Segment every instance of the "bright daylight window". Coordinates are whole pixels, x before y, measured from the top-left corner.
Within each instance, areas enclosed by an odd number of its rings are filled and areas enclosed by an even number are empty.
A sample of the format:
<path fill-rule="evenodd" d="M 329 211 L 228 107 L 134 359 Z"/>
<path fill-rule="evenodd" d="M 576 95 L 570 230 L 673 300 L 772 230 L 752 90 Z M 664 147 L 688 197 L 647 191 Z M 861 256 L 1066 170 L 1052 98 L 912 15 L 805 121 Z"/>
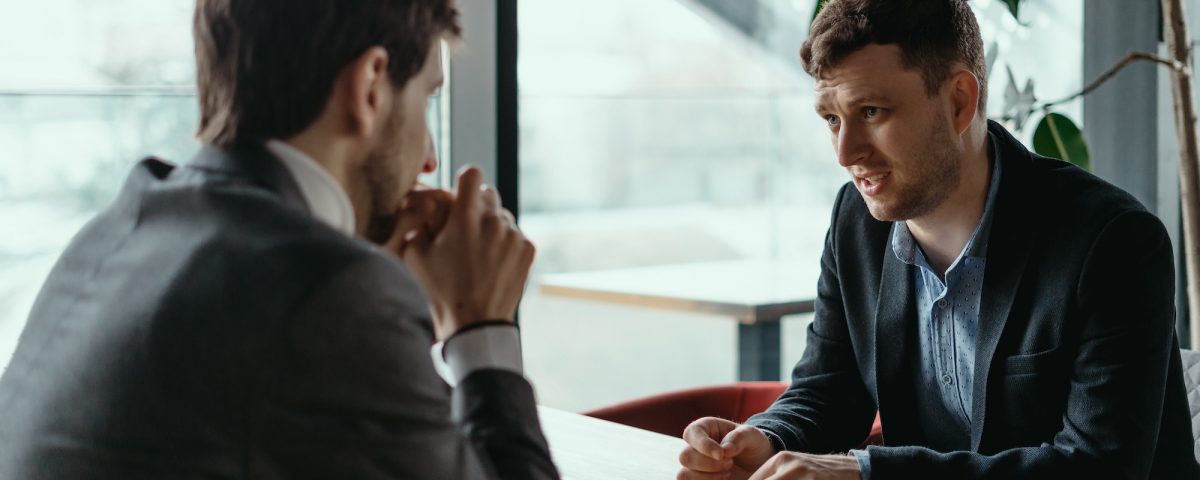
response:
<path fill-rule="evenodd" d="M 732 318 L 673 309 L 652 309 L 609 301 L 572 298 L 541 288 L 555 274 L 623 271 L 637 267 L 759 260 L 816 269 L 836 190 L 849 179 L 835 161 L 827 129 L 813 112 L 813 81 L 801 70 L 798 54 L 814 9 L 812 0 L 523 0 L 519 7 L 520 159 L 521 224 L 539 248 L 531 285 L 521 307 L 526 366 L 544 404 L 577 411 L 679 388 L 736 381 L 737 327 Z M 973 0 L 986 43 L 998 43 L 999 53 L 989 103 L 994 110 L 1003 104 L 1003 65 L 1011 65 L 1020 85 L 1039 68 L 1056 67 L 1054 75 L 1038 74 L 1038 93 L 1057 98 L 1079 88 L 1081 1 L 1026 2 L 1021 16 L 1034 27 L 1017 25 L 999 0 Z M 809 314 L 784 317 L 779 371 L 784 378 L 801 355 Z M 815 273 L 800 280 L 816 284 Z M 1037 27 L 1053 20 L 1054 28 Z"/>
<path fill-rule="evenodd" d="M 812 112 L 812 81 L 799 68 L 796 52 L 807 31 L 813 0 L 523 0 L 520 5 L 521 224 L 539 246 L 539 257 L 521 313 L 528 370 L 544 403 L 574 411 L 675 388 L 735 380 L 735 322 L 719 316 L 632 307 L 544 295 L 537 286 L 542 275 L 651 266 L 754 259 L 816 265 L 835 190 L 845 181 L 819 119 Z M 191 23 L 193 0 L 45 0 L 0 2 L 0 160 L 0 341 L 0 367 L 6 364 L 37 292 L 57 256 L 81 225 L 111 200 L 133 163 L 150 154 L 183 163 L 196 150 Z M 1019 84 L 1036 75 L 1039 95 L 1057 98 L 1078 89 L 1082 1 L 1026 1 L 1021 14 L 1032 29 L 1015 24 L 999 0 L 973 0 L 986 42 L 1000 45 L 989 101 L 993 115 L 1002 103 L 1009 64 Z M 780 365 L 783 376 L 801 353 L 806 315 L 785 320 Z M 431 103 L 430 122 L 440 146 L 445 144 L 445 97 Z M 1078 121 L 1078 103 L 1062 109 Z M 1056 68 L 1054 74 L 1035 75 L 1039 69 Z"/>
<path fill-rule="evenodd" d="M 0 82 L 0 225 L 4 225 L 0 241 L 0 370 L 7 364 L 36 295 L 55 260 L 77 230 L 114 197 L 133 164 L 151 154 L 178 163 L 186 162 L 199 146 L 193 137 L 197 118 L 191 21 L 194 0 L 43 0 L 36 2 L 0 1 Z M 429 121 L 438 146 L 442 146 L 445 104 L 441 95 L 430 102 Z M 437 172 L 422 180 L 437 185 Z"/>

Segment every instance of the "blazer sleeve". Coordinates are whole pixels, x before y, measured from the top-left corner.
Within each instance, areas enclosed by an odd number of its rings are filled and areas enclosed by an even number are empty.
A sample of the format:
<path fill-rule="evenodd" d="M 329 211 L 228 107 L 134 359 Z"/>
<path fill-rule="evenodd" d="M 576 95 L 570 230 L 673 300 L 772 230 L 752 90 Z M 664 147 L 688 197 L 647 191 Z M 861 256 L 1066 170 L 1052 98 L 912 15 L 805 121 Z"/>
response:
<path fill-rule="evenodd" d="M 921 447 L 869 447 L 873 478 L 953 478 L 968 479 L 1017 478 L 1030 479 L 1079 478 L 1142 479 L 1149 477 L 1159 434 L 1167 380 L 1168 364 L 1174 349 L 1174 270 L 1170 242 L 1160 221 L 1145 211 L 1132 211 L 1117 215 L 1104 227 L 1087 254 L 1076 292 L 1081 319 L 1066 328 L 1076 328 L 1077 350 L 1070 364 L 1071 370 L 1066 409 L 1052 443 L 1001 451 L 990 455 L 967 452 L 940 453 Z"/>
<path fill-rule="evenodd" d="M 807 344 L 801 359 L 793 369 L 791 384 L 784 394 L 767 410 L 748 419 L 747 423 L 764 431 L 776 449 L 817 453 L 844 452 L 861 444 L 868 434 L 877 409 L 863 382 L 849 333 L 840 284 L 836 250 L 839 213 L 849 185 L 839 192 L 822 256 L 814 319 L 807 331 Z"/>
<path fill-rule="evenodd" d="M 398 479 L 558 479 L 541 429 L 531 386 L 521 375 L 499 370 L 479 370 L 465 377 L 453 390 L 436 374 L 430 354 L 433 339 L 426 313 L 428 308 L 415 283 L 396 265 L 370 255 L 343 268 L 294 309 L 294 315 L 283 322 L 258 374 L 258 387 L 247 411 L 248 423 L 245 468 L 252 478 L 307 479 L 350 478 L 367 480 Z"/>

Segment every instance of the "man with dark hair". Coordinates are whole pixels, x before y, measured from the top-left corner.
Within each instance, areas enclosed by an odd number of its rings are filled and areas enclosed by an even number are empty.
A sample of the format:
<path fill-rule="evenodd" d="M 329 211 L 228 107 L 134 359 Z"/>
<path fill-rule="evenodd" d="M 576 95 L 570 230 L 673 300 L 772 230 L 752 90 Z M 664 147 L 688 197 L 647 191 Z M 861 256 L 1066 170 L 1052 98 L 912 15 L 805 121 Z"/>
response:
<path fill-rule="evenodd" d="M 978 26 L 966 0 L 831 0 L 815 21 L 801 52 L 804 67 L 817 81 L 816 111 L 827 123 L 839 162 L 853 177 L 838 195 L 825 245 L 814 320 L 808 331 L 807 349 L 793 371 L 791 387 L 767 410 L 741 425 L 717 418 L 701 418 L 685 429 L 680 478 L 827 479 L 914 479 L 1200 478 L 1200 467 L 1193 456 L 1189 416 L 1174 325 L 1174 274 L 1170 242 L 1162 223 L 1127 193 L 1071 165 L 1033 154 L 984 113 L 985 70 Z M 886 445 L 858 450 L 878 409 Z"/>
<path fill-rule="evenodd" d="M 476 168 L 463 170 L 455 192 L 416 187 L 417 175 L 437 166 L 425 119 L 427 100 L 442 84 L 441 43 L 459 36 L 458 11 L 451 0 L 197 0 L 194 26 L 203 149 L 191 162 L 179 167 L 151 157 L 135 167 L 118 198 L 76 235 L 45 283 L 0 386 L 0 478 L 7 479 L 401 479 L 552 479 L 558 476 L 541 433 L 531 385 L 524 379 L 514 316 L 535 252 Z"/>

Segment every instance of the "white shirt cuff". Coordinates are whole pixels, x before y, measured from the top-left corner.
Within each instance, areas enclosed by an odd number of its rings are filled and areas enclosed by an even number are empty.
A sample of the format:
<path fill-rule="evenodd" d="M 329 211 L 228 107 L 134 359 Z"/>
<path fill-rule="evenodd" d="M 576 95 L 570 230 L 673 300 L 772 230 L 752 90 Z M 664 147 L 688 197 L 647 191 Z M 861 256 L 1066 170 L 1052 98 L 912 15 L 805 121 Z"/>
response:
<path fill-rule="evenodd" d="M 434 345 L 431 354 L 438 373 L 451 386 L 457 385 L 471 373 L 483 369 L 495 369 L 504 370 L 523 375 L 523 365 L 520 344 L 519 331 L 515 325 L 493 325 L 474 329 L 454 335 L 448 343 L 440 342 Z"/>

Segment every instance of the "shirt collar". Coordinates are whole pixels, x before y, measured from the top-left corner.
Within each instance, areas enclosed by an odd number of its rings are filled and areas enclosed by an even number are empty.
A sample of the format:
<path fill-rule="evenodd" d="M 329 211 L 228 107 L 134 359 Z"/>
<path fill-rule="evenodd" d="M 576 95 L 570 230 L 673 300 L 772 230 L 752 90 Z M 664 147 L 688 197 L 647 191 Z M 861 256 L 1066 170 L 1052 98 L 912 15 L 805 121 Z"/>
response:
<path fill-rule="evenodd" d="M 355 219 L 352 205 L 344 189 L 324 168 L 308 155 L 291 145 L 279 140 L 268 140 L 264 147 L 283 164 L 295 180 L 310 212 L 314 217 L 346 235 L 355 235 Z"/>
<path fill-rule="evenodd" d="M 985 258 L 995 200 L 1000 182 L 1002 161 L 996 139 L 989 130 L 989 144 L 991 148 L 991 175 L 983 213 L 979 223 L 959 257 Z M 892 237 L 892 249 L 897 258 L 907 264 L 925 266 L 926 261 L 905 221 L 895 221 Z M 959 263 L 957 258 L 950 268 Z"/>

